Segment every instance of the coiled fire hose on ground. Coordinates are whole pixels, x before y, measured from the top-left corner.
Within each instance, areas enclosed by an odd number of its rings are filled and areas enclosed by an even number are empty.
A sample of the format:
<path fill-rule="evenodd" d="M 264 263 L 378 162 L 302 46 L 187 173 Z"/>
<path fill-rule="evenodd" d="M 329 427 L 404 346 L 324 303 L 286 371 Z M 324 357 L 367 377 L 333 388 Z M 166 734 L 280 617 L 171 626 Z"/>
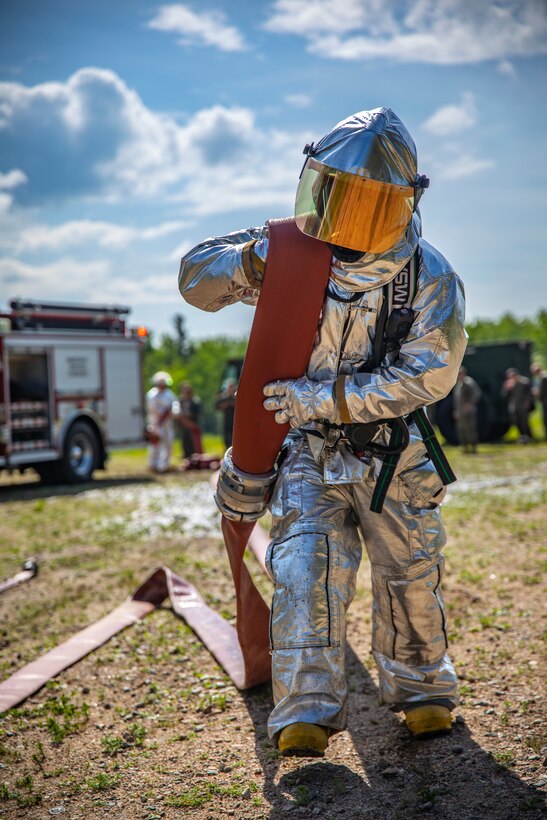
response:
<path fill-rule="evenodd" d="M 265 383 L 279 379 L 297 378 L 305 372 L 313 345 L 329 273 L 331 253 L 327 245 L 301 233 L 292 219 L 270 221 L 268 259 L 237 396 L 230 465 L 247 479 L 272 474 L 288 425 L 277 425 L 273 413 L 264 410 L 262 389 Z M 147 615 L 169 597 L 174 610 L 195 632 L 240 690 L 271 680 L 268 627 L 269 609 L 255 586 L 243 559 L 247 544 L 251 545 L 263 569 L 267 537 L 254 520 L 247 520 L 237 511 L 224 508 L 222 528 L 236 591 L 237 607 L 237 630 L 205 603 L 194 586 L 165 567 L 157 568 L 130 598 L 106 616 L 23 668 L 0 684 L 0 713 L 13 707 L 38 690 L 49 680 L 103 644 L 114 635 Z M 263 497 L 264 510 L 269 498 Z"/>
<path fill-rule="evenodd" d="M 166 567 L 158 567 L 125 602 L 97 622 L 89 626 L 18 671 L 0 684 L 0 713 L 12 708 L 40 689 L 45 683 L 105 643 L 117 633 L 140 620 L 162 604 L 169 597 L 174 612 L 188 624 L 240 689 L 244 679 L 244 666 L 236 630 L 225 619 L 206 604 L 195 587 Z M 258 526 L 250 544 L 262 566 L 268 540 L 265 532 Z"/>

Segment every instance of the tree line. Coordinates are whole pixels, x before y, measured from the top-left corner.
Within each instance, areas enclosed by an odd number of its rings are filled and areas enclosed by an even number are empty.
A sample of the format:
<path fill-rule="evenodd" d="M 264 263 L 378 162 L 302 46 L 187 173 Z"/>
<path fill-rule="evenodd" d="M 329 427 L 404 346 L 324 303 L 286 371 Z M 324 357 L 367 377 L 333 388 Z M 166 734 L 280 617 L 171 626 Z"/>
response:
<path fill-rule="evenodd" d="M 145 382 L 148 388 L 152 375 L 159 370 L 166 370 L 173 376 L 175 392 L 181 382 L 189 382 L 202 403 L 202 424 L 205 432 L 216 433 L 220 431 L 219 414 L 215 409 L 216 398 L 222 386 L 222 381 L 229 359 L 244 358 L 247 342 L 246 338 L 236 339 L 222 336 L 196 341 L 189 340 L 183 316 L 178 314 L 172 318 L 173 332 L 161 335 L 157 343 L 151 333 L 145 346 L 144 367 Z M 508 312 L 497 319 L 479 319 L 465 325 L 472 345 L 489 342 L 528 341 L 533 342 L 533 359 L 547 368 L 547 310 L 541 310 L 534 318 L 517 318 Z"/>

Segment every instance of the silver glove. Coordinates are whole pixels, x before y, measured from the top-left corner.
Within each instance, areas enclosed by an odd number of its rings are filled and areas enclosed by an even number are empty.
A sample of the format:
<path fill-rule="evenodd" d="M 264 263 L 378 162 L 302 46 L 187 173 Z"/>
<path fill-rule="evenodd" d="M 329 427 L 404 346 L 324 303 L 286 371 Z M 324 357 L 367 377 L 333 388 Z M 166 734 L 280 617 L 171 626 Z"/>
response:
<path fill-rule="evenodd" d="M 305 378 L 294 380 L 281 380 L 266 384 L 263 389 L 264 395 L 268 397 L 263 402 L 265 409 L 275 412 L 275 421 L 280 424 L 289 422 L 292 427 L 296 428 L 317 420 L 328 420 L 334 423 L 340 423 L 333 395 L 334 382 L 319 382 L 311 381 Z"/>

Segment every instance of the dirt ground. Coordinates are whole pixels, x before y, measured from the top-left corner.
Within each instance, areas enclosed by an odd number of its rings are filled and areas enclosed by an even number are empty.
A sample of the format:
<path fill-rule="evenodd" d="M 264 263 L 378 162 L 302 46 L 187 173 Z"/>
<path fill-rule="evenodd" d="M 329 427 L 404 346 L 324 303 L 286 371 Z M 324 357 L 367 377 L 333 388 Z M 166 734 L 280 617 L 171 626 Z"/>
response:
<path fill-rule="evenodd" d="M 448 533 L 445 597 L 451 633 L 451 655 L 460 676 L 462 700 L 452 734 L 425 741 L 411 740 L 398 715 L 379 704 L 376 674 L 370 653 L 371 600 L 368 563 L 364 559 L 348 625 L 347 675 L 350 689 L 348 730 L 334 737 L 322 760 L 281 759 L 266 735 L 265 724 L 272 703 L 269 685 L 239 693 L 197 638 L 165 605 L 65 672 L 25 702 L 0 718 L 0 818 L 39 818 L 151 820 L 158 818 L 302 818 L 442 818 L 446 820 L 502 820 L 545 817 L 546 758 L 544 669 L 541 665 L 547 513 L 547 446 L 521 447 L 492 447 L 466 460 L 454 450 L 448 454 L 461 479 L 442 508 Z M 151 479 L 138 458 L 120 458 L 103 478 L 86 487 L 47 489 L 31 481 L 0 483 L 0 579 L 14 574 L 30 554 L 40 558 L 39 577 L 0 596 L 0 671 L 2 679 L 117 606 L 157 566 L 164 563 L 196 585 L 209 604 L 233 622 L 234 594 L 205 474 L 172 475 Z M 270 584 L 250 558 L 254 578 L 267 598 Z"/>

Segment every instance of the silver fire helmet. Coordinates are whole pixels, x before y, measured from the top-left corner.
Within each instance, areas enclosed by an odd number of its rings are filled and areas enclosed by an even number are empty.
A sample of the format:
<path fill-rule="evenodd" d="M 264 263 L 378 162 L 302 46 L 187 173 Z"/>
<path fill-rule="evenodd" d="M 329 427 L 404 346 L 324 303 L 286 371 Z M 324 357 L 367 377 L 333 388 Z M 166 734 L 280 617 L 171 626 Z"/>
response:
<path fill-rule="evenodd" d="M 296 223 L 305 234 L 338 246 L 364 252 L 380 254 L 395 246 L 407 227 L 423 190 L 429 183 L 426 177 L 417 175 L 417 161 L 415 144 L 401 120 L 387 107 L 357 113 L 339 123 L 316 145 L 306 146 L 305 152 L 308 156 L 301 175 L 296 197 L 295 211 Z"/>

